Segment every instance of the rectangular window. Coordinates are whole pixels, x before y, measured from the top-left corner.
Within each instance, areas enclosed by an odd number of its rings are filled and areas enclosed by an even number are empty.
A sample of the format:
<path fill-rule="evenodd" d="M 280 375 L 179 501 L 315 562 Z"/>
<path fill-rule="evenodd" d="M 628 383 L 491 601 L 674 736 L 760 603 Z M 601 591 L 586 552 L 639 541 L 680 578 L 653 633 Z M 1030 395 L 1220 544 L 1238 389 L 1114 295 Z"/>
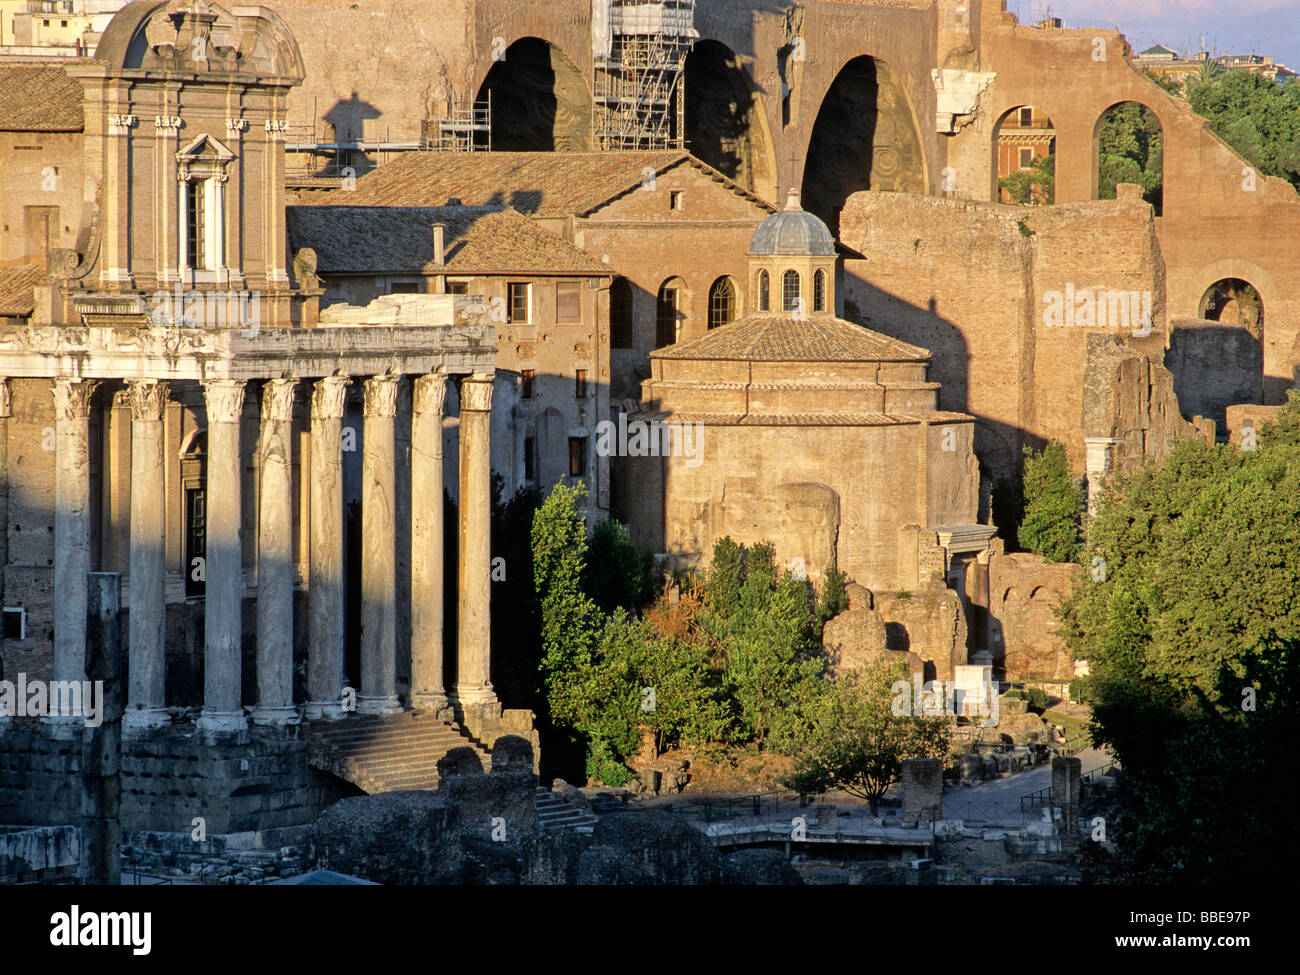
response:
<path fill-rule="evenodd" d="M 420 292 L 420 285 L 416 282 L 394 282 L 390 284 L 389 291 L 390 294 L 411 294 Z"/>
<path fill-rule="evenodd" d="M 9 640 L 26 640 L 25 626 L 26 622 L 26 608 L 18 608 L 4 607 L 3 612 L 3 638 Z"/>
<path fill-rule="evenodd" d="M 1033 111 L 1031 107 L 1022 107 L 1020 110 L 1020 125 L 1024 127 L 1032 127 Z"/>
<path fill-rule="evenodd" d="M 529 323 L 530 300 L 530 287 L 529 283 L 511 282 L 508 286 L 508 323 L 515 324 Z"/>
<path fill-rule="evenodd" d="M 452 281 L 447 283 L 447 293 L 454 295 L 464 295 L 468 294 L 468 282 L 462 281 Z"/>
<path fill-rule="evenodd" d="M 670 191 L 669 197 L 670 199 L 670 210 L 675 211 L 682 211 L 684 199 L 682 191 Z"/>
<path fill-rule="evenodd" d="M 525 481 L 531 482 L 536 480 L 536 464 L 535 457 L 536 451 L 535 438 L 531 437 L 526 437 L 524 445 L 524 477 Z"/>
<path fill-rule="evenodd" d="M 185 564 L 183 568 L 185 575 L 185 589 L 187 597 L 200 596 L 205 595 L 206 560 L 206 498 L 204 488 L 188 488 L 185 492 Z"/>
<path fill-rule="evenodd" d="M 580 284 L 575 282 L 556 283 L 556 323 L 571 324 L 581 322 L 581 303 Z"/>
<path fill-rule="evenodd" d="M 534 384 L 535 370 L 531 369 L 521 370 L 521 399 L 528 400 L 532 399 L 534 395 Z"/>
<path fill-rule="evenodd" d="M 569 474 L 573 477 L 585 477 L 587 465 L 587 437 L 569 437 Z"/>
<path fill-rule="evenodd" d="M 206 240 L 207 228 L 206 213 L 206 180 L 191 180 L 185 184 L 187 243 L 186 262 L 190 269 L 207 269 Z"/>
<path fill-rule="evenodd" d="M 1019 164 L 1020 168 L 1027 168 L 1031 166 L 1034 158 L 1032 148 L 1020 148 L 1019 153 Z"/>
<path fill-rule="evenodd" d="M 587 397 L 587 371 L 582 369 L 576 370 L 575 393 L 575 398 L 584 399 Z"/>
<path fill-rule="evenodd" d="M 674 288 L 663 288 L 659 293 L 656 310 L 656 349 L 673 344 L 677 341 L 678 323 L 678 291 Z"/>

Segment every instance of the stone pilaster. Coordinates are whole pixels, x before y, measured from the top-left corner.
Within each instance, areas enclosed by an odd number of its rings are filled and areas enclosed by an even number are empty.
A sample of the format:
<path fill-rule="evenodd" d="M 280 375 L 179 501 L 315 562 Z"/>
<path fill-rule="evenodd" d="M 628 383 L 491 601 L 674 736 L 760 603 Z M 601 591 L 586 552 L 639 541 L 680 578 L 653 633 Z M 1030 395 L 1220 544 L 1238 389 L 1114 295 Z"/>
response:
<path fill-rule="evenodd" d="M 392 375 L 370 377 L 365 384 L 365 417 L 362 483 L 362 605 L 361 688 L 358 697 L 358 711 L 370 714 L 393 713 L 402 709 L 395 690 L 396 659 L 395 460 L 395 426 L 396 404 L 400 377 Z"/>
<path fill-rule="evenodd" d="M 294 560 L 292 544 L 291 433 L 296 380 L 279 379 L 266 382 L 262 392 L 261 440 L 259 448 L 260 468 L 260 500 L 258 513 L 257 658 L 258 707 L 252 716 L 255 723 L 265 725 L 298 724 L 299 714 L 293 703 L 293 602 Z"/>
<path fill-rule="evenodd" d="M 168 396 L 167 382 L 149 380 L 129 383 L 131 416 L 131 495 L 129 559 L 130 599 L 129 626 L 129 697 L 122 725 L 127 734 L 163 726 L 169 721 L 165 699 L 165 471 L 163 415 Z"/>
<path fill-rule="evenodd" d="M 456 696 L 466 714 L 473 710 L 483 712 L 499 707 L 490 679 L 490 530 L 491 500 L 490 465 L 490 413 L 493 387 L 491 374 L 477 375 L 463 380 L 460 397 L 460 549 L 458 591 L 458 660 Z"/>
<path fill-rule="evenodd" d="M 345 677 L 343 540 L 344 534 L 342 452 L 342 426 L 349 378 L 332 375 L 315 383 L 311 403 L 310 547 L 308 610 L 308 702 L 303 713 L 310 719 L 342 717 L 341 696 Z"/>
<path fill-rule="evenodd" d="M 208 457 L 206 495 L 207 509 L 204 706 L 197 726 L 204 732 L 225 733 L 246 731 L 247 723 L 241 704 L 242 585 L 240 424 L 246 384 L 233 380 L 210 380 L 204 384 L 207 418 Z"/>
<path fill-rule="evenodd" d="M 87 601 L 87 574 L 90 569 L 89 529 L 89 417 L 96 380 L 54 379 L 56 471 L 55 479 L 54 586 L 55 590 L 53 676 L 54 681 L 82 681 L 86 679 L 85 664 Z M 52 734 L 59 737 L 75 734 L 83 726 L 84 718 L 70 715 L 50 715 L 44 719 Z"/>
<path fill-rule="evenodd" d="M 104 228 L 102 254 L 103 265 L 102 280 L 107 287 L 133 288 L 131 244 L 131 183 L 130 175 L 131 133 L 138 123 L 138 117 L 130 114 L 109 114 L 108 119 L 108 137 L 105 148 L 105 184 L 120 189 L 104 196 Z"/>
<path fill-rule="evenodd" d="M 159 284 L 164 286 L 179 282 L 181 278 L 180 269 L 184 258 L 179 249 L 184 217 L 180 203 L 185 183 L 177 183 L 175 155 L 179 147 L 180 130 L 183 123 L 179 116 L 169 115 L 155 115 L 154 160 L 156 205 L 154 219 L 155 259 Z"/>
<path fill-rule="evenodd" d="M 442 429 L 446 391 L 446 377 L 440 373 L 417 378 L 413 391 L 411 498 L 412 519 L 411 538 L 411 706 L 418 710 L 438 710 L 449 705 L 443 682 L 444 576 L 444 491 Z"/>

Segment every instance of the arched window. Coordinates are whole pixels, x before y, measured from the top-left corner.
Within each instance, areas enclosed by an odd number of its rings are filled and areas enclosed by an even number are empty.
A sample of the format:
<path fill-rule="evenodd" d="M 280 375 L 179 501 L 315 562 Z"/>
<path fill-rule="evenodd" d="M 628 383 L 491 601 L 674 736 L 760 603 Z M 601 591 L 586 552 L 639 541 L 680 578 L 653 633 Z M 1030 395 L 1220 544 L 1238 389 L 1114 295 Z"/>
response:
<path fill-rule="evenodd" d="M 814 277 L 813 308 L 814 312 L 826 312 L 826 273 L 824 269 L 818 269 L 815 273 Z"/>
<path fill-rule="evenodd" d="M 791 269 L 784 273 L 782 282 L 783 312 L 792 313 L 799 310 L 800 288 L 800 277 L 798 271 Z"/>
<path fill-rule="evenodd" d="M 727 324 L 735 320 L 736 314 L 736 290 L 730 278 L 725 276 L 716 280 L 710 289 L 709 300 L 709 307 L 708 328 L 713 329 Z"/>
<path fill-rule="evenodd" d="M 757 307 L 759 311 L 766 312 L 770 310 L 769 287 L 769 273 L 765 270 L 760 270 L 758 274 L 757 287 Z"/>
<path fill-rule="evenodd" d="M 632 287 L 625 277 L 616 277 L 613 282 L 610 291 L 610 310 L 611 344 L 612 348 L 631 348 L 635 347 L 634 334 L 634 300 Z"/>
<path fill-rule="evenodd" d="M 656 349 L 677 343 L 680 326 L 682 299 L 681 279 L 673 278 L 663 284 L 658 293 L 656 304 Z"/>

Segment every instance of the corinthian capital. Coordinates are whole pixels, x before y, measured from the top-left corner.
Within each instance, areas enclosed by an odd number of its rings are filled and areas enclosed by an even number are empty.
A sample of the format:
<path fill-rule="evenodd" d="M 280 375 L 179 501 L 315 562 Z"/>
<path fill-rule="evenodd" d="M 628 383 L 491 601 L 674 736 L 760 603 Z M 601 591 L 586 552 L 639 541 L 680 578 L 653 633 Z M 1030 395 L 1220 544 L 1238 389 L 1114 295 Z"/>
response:
<path fill-rule="evenodd" d="M 311 412 L 312 419 L 341 419 L 345 412 L 347 388 L 350 381 L 348 376 L 330 376 L 317 381 L 312 389 Z"/>
<path fill-rule="evenodd" d="M 55 415 L 57 420 L 67 421 L 88 419 L 92 396 L 99 383 L 94 380 L 81 380 L 61 378 L 54 381 L 52 391 L 55 403 Z"/>
<path fill-rule="evenodd" d="M 210 380 L 203 383 L 207 412 L 208 423 L 237 423 L 241 419 L 245 393 L 245 382 L 236 380 Z"/>
<path fill-rule="evenodd" d="M 462 411 L 471 411 L 490 412 L 491 408 L 493 388 L 492 375 L 476 375 L 467 378 L 462 382 L 460 398 L 460 407 Z"/>
<path fill-rule="evenodd" d="M 415 380 L 413 387 L 413 412 L 424 414 L 436 414 L 440 415 L 444 413 L 447 384 L 446 375 L 439 373 L 422 376 Z"/>
<path fill-rule="evenodd" d="M 167 382 L 156 380 L 141 380 L 129 382 L 128 393 L 133 420 L 148 421 L 161 421 L 168 394 L 169 386 Z"/>
<path fill-rule="evenodd" d="M 262 421 L 291 421 L 295 394 L 298 385 L 296 380 L 288 379 L 277 379 L 266 382 L 262 391 Z"/>
<path fill-rule="evenodd" d="M 385 375 L 370 377 L 365 383 L 365 416 L 394 417 L 396 413 L 396 401 L 401 376 Z"/>

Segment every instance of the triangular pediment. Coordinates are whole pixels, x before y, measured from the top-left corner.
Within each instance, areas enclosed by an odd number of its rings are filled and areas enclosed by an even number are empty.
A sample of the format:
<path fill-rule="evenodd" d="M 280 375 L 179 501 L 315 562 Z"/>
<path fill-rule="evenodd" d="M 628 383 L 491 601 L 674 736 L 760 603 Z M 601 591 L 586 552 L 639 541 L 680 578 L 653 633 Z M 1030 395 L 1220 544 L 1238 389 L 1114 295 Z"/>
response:
<path fill-rule="evenodd" d="M 207 161 L 224 163 L 234 159 L 236 155 L 219 140 L 209 134 L 199 134 L 186 147 L 177 153 L 178 160 L 185 162 L 191 162 Z"/>

